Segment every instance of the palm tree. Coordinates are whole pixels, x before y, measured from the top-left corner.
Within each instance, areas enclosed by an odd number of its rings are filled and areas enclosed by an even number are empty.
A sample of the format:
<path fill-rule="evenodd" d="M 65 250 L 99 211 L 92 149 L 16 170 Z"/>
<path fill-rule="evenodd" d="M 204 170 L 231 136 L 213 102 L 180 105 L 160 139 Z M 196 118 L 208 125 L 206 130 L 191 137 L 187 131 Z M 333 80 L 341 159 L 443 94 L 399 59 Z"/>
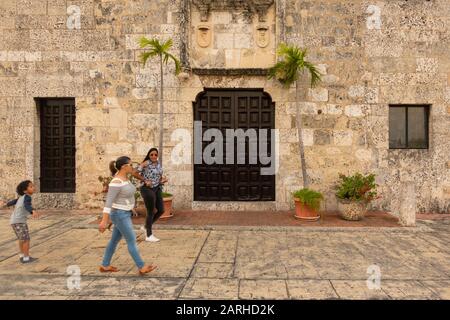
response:
<path fill-rule="evenodd" d="M 143 37 L 139 40 L 140 42 L 140 48 L 149 48 L 149 51 L 143 52 L 140 57 L 143 64 L 145 65 L 150 58 L 157 57 L 159 58 L 160 68 L 160 107 L 159 128 L 160 132 L 159 139 L 159 159 L 161 166 L 163 159 L 163 125 L 164 103 L 164 96 L 163 92 L 164 84 L 164 80 L 163 65 L 167 65 L 170 60 L 174 62 L 175 66 L 175 74 L 178 75 L 181 70 L 180 61 L 173 55 L 169 51 L 173 44 L 172 38 L 162 43 L 156 38 L 150 39 L 145 38 L 147 37 Z"/>
<path fill-rule="evenodd" d="M 306 71 L 311 75 L 311 87 L 313 87 L 321 81 L 321 74 L 315 65 L 305 60 L 307 53 L 307 49 L 302 49 L 294 45 L 289 45 L 282 43 L 278 49 L 278 54 L 281 60 L 274 65 L 269 71 L 269 78 L 275 78 L 279 81 L 286 87 L 290 87 L 295 81 L 296 89 L 296 115 L 298 136 L 298 140 L 303 182 L 303 187 L 308 189 L 309 181 L 306 170 L 306 166 L 302 128 L 302 120 L 300 111 L 298 94 L 299 88 L 299 77 Z"/>

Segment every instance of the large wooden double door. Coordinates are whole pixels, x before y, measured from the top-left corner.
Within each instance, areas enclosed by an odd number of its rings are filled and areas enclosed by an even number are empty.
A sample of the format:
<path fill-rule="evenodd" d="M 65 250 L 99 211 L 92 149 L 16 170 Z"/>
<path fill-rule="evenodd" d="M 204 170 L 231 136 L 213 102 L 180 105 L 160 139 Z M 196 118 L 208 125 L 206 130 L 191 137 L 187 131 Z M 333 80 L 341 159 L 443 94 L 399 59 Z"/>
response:
<path fill-rule="evenodd" d="M 219 129 L 223 136 L 223 155 L 222 164 L 215 163 L 207 164 L 202 156 L 202 163 L 194 164 L 194 200 L 199 201 L 275 201 L 275 175 L 261 175 L 261 168 L 270 166 L 270 164 L 263 165 L 258 155 L 257 163 L 251 164 L 249 157 L 250 143 L 249 138 L 245 138 L 244 154 L 238 154 L 238 141 L 235 137 L 233 145 L 226 145 L 226 129 L 241 129 L 245 132 L 249 129 L 267 129 L 267 144 L 266 149 L 270 155 L 272 144 L 270 129 L 274 129 L 275 119 L 274 104 L 269 95 L 260 90 L 229 90 L 207 89 L 198 96 L 194 104 L 194 121 L 202 121 L 202 138 L 205 131 L 212 128 Z M 234 163 L 230 164 L 227 160 L 227 152 L 234 147 Z M 202 153 L 211 142 L 212 141 L 202 141 Z M 238 164 L 238 156 L 245 156 L 245 164 Z M 259 143 L 256 141 L 259 155 Z M 194 139 L 202 139 L 195 135 Z M 194 153 L 198 152 L 194 146 Z"/>

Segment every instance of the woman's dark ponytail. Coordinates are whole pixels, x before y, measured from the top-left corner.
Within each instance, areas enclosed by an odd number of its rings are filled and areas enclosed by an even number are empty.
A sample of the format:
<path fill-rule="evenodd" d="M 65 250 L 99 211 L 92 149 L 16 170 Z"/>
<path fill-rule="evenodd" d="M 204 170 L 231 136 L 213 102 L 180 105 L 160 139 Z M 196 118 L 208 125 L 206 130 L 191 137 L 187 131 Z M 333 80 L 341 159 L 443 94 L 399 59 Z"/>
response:
<path fill-rule="evenodd" d="M 118 171 L 116 167 L 116 161 L 111 161 L 109 164 L 109 168 L 112 176 L 114 176 L 117 172 Z"/>
<path fill-rule="evenodd" d="M 111 161 L 109 165 L 110 170 L 113 177 L 120 169 L 121 169 L 123 165 L 128 164 L 130 160 L 130 158 L 126 156 L 124 156 L 117 158 L 116 161 Z"/>

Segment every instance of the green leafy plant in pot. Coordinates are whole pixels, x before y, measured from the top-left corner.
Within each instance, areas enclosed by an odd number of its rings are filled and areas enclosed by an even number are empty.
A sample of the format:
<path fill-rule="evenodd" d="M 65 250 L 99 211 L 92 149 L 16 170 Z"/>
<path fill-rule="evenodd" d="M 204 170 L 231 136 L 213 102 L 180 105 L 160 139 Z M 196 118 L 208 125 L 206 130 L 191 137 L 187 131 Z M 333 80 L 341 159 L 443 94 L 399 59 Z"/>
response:
<path fill-rule="evenodd" d="M 135 185 L 136 189 L 134 196 L 135 200 L 135 206 L 132 211 L 134 216 L 143 216 L 145 217 L 147 213 L 144 201 L 142 198 L 140 191 L 140 180 L 136 179 L 134 176 L 130 175 L 129 178 L 132 184 Z"/>
<path fill-rule="evenodd" d="M 377 185 L 375 182 L 375 174 L 362 175 L 361 173 L 357 173 L 351 176 L 347 176 L 342 174 L 339 175 L 339 181 L 336 187 L 336 196 L 338 200 L 338 208 L 343 219 L 348 220 L 360 220 L 366 215 L 368 203 L 378 197 L 376 189 Z"/>
<path fill-rule="evenodd" d="M 320 208 L 321 203 L 323 199 L 323 195 L 319 192 L 307 188 L 303 188 L 294 192 L 293 193 L 295 204 L 296 211 L 295 218 L 303 220 L 314 221 L 319 220 L 320 216 L 318 212 Z"/>

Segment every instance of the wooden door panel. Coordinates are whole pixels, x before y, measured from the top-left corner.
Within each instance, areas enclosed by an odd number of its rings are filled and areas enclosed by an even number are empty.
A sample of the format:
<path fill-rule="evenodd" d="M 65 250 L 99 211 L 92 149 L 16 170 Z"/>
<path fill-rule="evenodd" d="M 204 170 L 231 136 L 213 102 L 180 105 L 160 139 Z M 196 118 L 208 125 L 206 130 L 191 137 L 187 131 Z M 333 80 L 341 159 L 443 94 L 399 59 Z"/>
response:
<path fill-rule="evenodd" d="M 40 99 L 41 127 L 41 192 L 57 192 L 68 193 L 75 192 L 75 103 L 74 99 Z"/>
<path fill-rule="evenodd" d="M 226 138 L 226 129 L 241 129 L 245 131 L 249 129 L 269 129 L 274 128 L 274 105 L 269 97 L 260 90 L 206 90 L 197 100 L 194 104 L 194 120 L 202 122 L 203 132 L 211 127 L 222 131 L 224 140 L 223 148 L 224 152 L 223 164 L 216 164 L 208 165 L 204 163 L 194 165 L 194 199 L 201 201 L 275 201 L 275 176 L 261 176 L 260 171 L 262 164 L 258 161 L 254 164 L 249 164 L 249 152 L 251 139 L 247 138 L 243 150 L 246 164 L 237 164 L 238 155 L 237 137 L 233 145 L 234 151 L 234 164 L 226 164 L 226 153 L 227 149 Z M 207 146 L 211 142 L 202 142 L 202 151 Z M 270 152 L 270 132 L 268 132 L 268 147 Z M 257 148 L 260 148 L 255 140 Z"/>

